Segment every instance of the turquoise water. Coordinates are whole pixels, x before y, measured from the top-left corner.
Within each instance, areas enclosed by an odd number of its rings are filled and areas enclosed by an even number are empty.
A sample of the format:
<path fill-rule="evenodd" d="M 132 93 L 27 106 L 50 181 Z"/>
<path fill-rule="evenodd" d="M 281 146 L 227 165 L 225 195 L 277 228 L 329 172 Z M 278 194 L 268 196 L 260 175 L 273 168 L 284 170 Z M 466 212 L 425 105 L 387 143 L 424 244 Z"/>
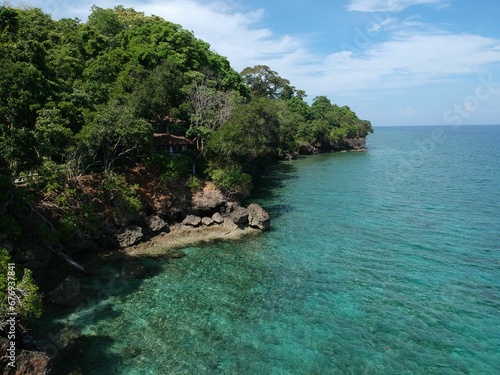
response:
<path fill-rule="evenodd" d="M 378 128 L 368 141 L 369 153 L 344 153 L 317 155 L 274 166 L 261 180 L 255 198 L 272 213 L 272 231 L 237 243 L 222 243 L 186 249 L 187 257 L 178 260 L 142 259 L 147 274 L 141 279 L 124 278 L 121 271 L 134 266 L 128 261 L 96 267 L 97 276 L 83 281 L 88 295 L 94 298 L 75 311 L 60 313 L 48 311 L 44 317 L 45 329 L 57 336 L 61 328 L 77 337 L 66 350 L 55 352 L 55 374 L 474 374 L 499 374 L 500 366 L 500 127 Z"/>

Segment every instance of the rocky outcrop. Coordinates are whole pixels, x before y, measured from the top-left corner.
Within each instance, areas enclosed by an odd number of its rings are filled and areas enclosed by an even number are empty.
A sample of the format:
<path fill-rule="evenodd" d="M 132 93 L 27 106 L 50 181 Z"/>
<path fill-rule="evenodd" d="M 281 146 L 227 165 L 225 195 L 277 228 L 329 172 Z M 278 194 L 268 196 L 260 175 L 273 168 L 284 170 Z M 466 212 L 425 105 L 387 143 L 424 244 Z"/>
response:
<path fill-rule="evenodd" d="M 167 228 L 167 224 L 161 217 L 157 215 L 153 215 L 145 218 L 145 221 L 148 228 L 151 232 L 158 232 Z"/>
<path fill-rule="evenodd" d="M 183 226 L 184 225 L 195 227 L 198 227 L 201 223 L 202 219 L 198 216 L 192 215 L 187 215 L 185 219 L 182 222 Z"/>
<path fill-rule="evenodd" d="M 349 139 L 343 139 L 335 141 L 330 141 L 329 145 L 329 149 L 333 151 L 340 151 L 349 150 L 362 152 L 366 151 L 366 138 L 351 138 Z"/>
<path fill-rule="evenodd" d="M 248 219 L 249 213 L 248 209 L 245 208 L 236 203 L 231 202 L 233 203 L 228 204 L 227 210 L 226 213 L 227 217 L 233 221 L 233 223 L 240 226 L 248 223 Z"/>
<path fill-rule="evenodd" d="M 141 240 L 143 236 L 142 227 L 136 225 L 132 225 L 121 229 L 115 234 L 115 238 L 119 247 L 124 248 L 131 246 L 135 244 Z"/>
<path fill-rule="evenodd" d="M 107 225 L 102 225 L 103 235 L 98 238 L 100 244 L 105 246 L 112 245 L 123 249 L 131 247 L 149 239 L 156 234 L 163 234 L 173 229 L 178 222 L 187 229 L 202 227 L 206 230 L 210 227 L 223 227 L 230 231 L 249 227 L 267 231 L 270 222 L 269 215 L 260 205 L 252 204 L 246 208 L 235 202 L 227 201 L 222 192 L 211 183 L 206 183 L 202 189 L 192 195 L 192 206 L 187 208 L 185 214 L 174 220 L 167 218 L 171 217 L 154 211 L 152 215 L 140 214 L 140 220 L 136 219 L 134 224 L 123 227 L 118 225 L 129 221 L 121 219 L 119 224 L 114 218 L 103 222 Z"/>
<path fill-rule="evenodd" d="M 250 226 L 258 229 L 265 230 L 269 229 L 270 225 L 270 216 L 260 205 L 256 204 L 250 204 L 247 209 L 249 214 L 248 217 L 248 221 Z"/>
<path fill-rule="evenodd" d="M 0 369 L 3 369 L 1 374 L 6 375 L 10 374 L 23 375 L 45 375 L 49 373 L 50 369 L 50 357 L 44 352 L 21 349 L 17 356 L 15 358 L 15 369 L 7 365 L 12 359 L 5 355 L 8 353 L 8 340 L 5 338 L 0 338 Z"/>
<path fill-rule="evenodd" d="M 80 301 L 81 297 L 80 288 L 80 283 L 75 277 L 70 275 L 65 278 L 50 294 L 51 300 L 53 303 L 60 306 L 71 307 L 77 306 Z"/>
<path fill-rule="evenodd" d="M 312 145 L 308 143 L 302 143 L 299 145 L 298 152 L 301 155 L 309 155 L 317 152 L 317 148 Z"/>
<path fill-rule="evenodd" d="M 21 350 L 20 354 L 16 357 L 16 375 L 44 375 L 48 374 L 50 369 L 49 364 L 50 359 L 46 353 L 38 351 Z"/>
<path fill-rule="evenodd" d="M 209 216 L 218 211 L 226 205 L 226 201 L 223 195 L 219 189 L 212 183 L 206 183 L 202 189 L 193 194 L 192 199 L 192 204 L 191 209 L 194 214 L 202 216 Z"/>

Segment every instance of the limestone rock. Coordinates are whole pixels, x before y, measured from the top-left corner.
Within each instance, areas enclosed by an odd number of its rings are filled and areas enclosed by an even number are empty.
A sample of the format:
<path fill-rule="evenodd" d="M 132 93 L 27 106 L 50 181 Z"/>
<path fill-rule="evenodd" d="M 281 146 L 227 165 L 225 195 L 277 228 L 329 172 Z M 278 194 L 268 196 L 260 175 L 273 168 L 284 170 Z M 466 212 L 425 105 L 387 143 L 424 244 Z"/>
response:
<path fill-rule="evenodd" d="M 159 216 L 158 215 L 154 215 L 145 218 L 146 224 L 151 231 L 153 232 L 157 232 L 167 227 L 167 223 Z"/>
<path fill-rule="evenodd" d="M 194 215 L 187 215 L 185 219 L 182 222 L 183 225 L 189 225 L 187 226 L 197 227 L 201 224 L 201 220 L 203 220 L 199 217 Z"/>
<path fill-rule="evenodd" d="M 222 224 L 222 226 L 228 230 L 228 231 L 232 231 L 237 229 L 239 228 L 238 225 L 234 223 L 232 219 L 227 217 L 228 218 L 225 218 Z"/>
<path fill-rule="evenodd" d="M 212 220 L 217 224 L 222 224 L 224 222 L 224 218 L 222 216 L 219 212 L 217 212 L 212 215 Z"/>
<path fill-rule="evenodd" d="M 46 352 L 26 350 L 22 349 L 16 357 L 15 363 L 16 367 L 15 371 L 10 372 L 6 362 L 8 359 L 2 355 L 0 362 L 0 367 L 4 368 L 3 374 L 30 375 L 47 375 L 50 370 L 50 359 Z M 2 354 L 6 353 L 7 345 L 7 340 L 3 339 L 0 345 L 2 349 Z"/>
<path fill-rule="evenodd" d="M 214 220 L 212 218 L 208 217 L 203 217 L 201 221 L 201 224 L 205 226 L 210 226 L 214 224 Z"/>
<path fill-rule="evenodd" d="M 299 145 L 299 149 L 298 153 L 301 155 L 309 155 L 314 153 L 318 150 L 312 145 L 307 143 L 303 143 Z"/>
<path fill-rule="evenodd" d="M 121 229 L 116 233 L 115 238 L 118 243 L 118 246 L 122 248 L 130 247 L 140 241 L 143 237 L 142 228 L 136 225 L 132 225 Z"/>
<path fill-rule="evenodd" d="M 226 200 L 220 190 L 212 183 L 206 183 L 204 187 L 200 190 L 193 194 L 192 199 L 192 210 L 195 214 L 202 215 L 200 214 L 210 215 L 216 211 L 217 211 L 226 204 Z"/>
<path fill-rule="evenodd" d="M 75 277 L 70 275 L 63 280 L 50 294 L 52 302 L 57 305 L 62 306 L 76 306 L 80 301 L 81 296 L 80 291 L 80 283 Z"/>
<path fill-rule="evenodd" d="M 243 225 L 248 223 L 248 219 L 249 213 L 247 209 L 243 207 L 236 203 L 232 203 L 228 205 L 228 212 L 226 212 L 227 216 L 237 225 Z"/>
<path fill-rule="evenodd" d="M 270 216 L 260 205 L 256 204 L 250 204 L 247 209 L 249 213 L 248 217 L 249 225 L 252 227 L 257 228 L 263 230 L 267 230 L 270 226 Z"/>
<path fill-rule="evenodd" d="M 340 140 L 330 141 L 328 147 L 333 151 L 354 150 L 352 151 L 366 151 L 366 139 L 361 137 L 357 138 L 343 139 Z"/>
<path fill-rule="evenodd" d="M 21 350 L 16 362 L 17 368 L 16 374 L 21 375 L 34 375 L 32 374 L 44 375 L 48 374 L 50 369 L 49 363 L 50 359 L 46 353 L 38 351 L 33 351 Z"/>

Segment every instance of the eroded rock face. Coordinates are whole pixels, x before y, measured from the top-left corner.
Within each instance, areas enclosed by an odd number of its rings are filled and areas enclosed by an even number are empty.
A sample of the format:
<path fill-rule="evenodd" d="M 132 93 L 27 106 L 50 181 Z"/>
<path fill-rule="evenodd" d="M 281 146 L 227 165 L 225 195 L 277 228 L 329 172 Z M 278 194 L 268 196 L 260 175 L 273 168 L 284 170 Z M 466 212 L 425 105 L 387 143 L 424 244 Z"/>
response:
<path fill-rule="evenodd" d="M 270 225 L 270 216 L 260 205 L 256 204 L 250 204 L 247 209 L 249 213 L 248 218 L 249 224 L 250 226 L 258 229 L 265 230 L 269 229 Z"/>
<path fill-rule="evenodd" d="M 357 151 L 366 151 L 366 139 L 364 138 L 353 138 L 349 139 L 344 139 L 336 141 L 331 141 L 329 145 L 330 148 L 334 151 L 350 150 Z"/>
<path fill-rule="evenodd" d="M 21 349 L 15 359 L 16 368 L 13 370 L 8 365 L 10 359 L 6 356 L 8 345 L 8 340 L 5 338 L 0 338 L 0 361 L 1 374 L 6 375 L 10 374 L 23 375 L 48 375 L 50 368 L 50 358 L 45 352 Z"/>
<path fill-rule="evenodd" d="M 183 226 L 184 225 L 195 227 L 198 227 L 201 223 L 202 219 L 198 216 L 192 215 L 187 215 L 185 219 L 182 222 Z"/>
<path fill-rule="evenodd" d="M 298 153 L 301 155 L 309 155 L 314 153 L 317 152 L 317 149 L 312 145 L 305 143 L 300 145 L 299 144 L 299 148 Z"/>
<path fill-rule="evenodd" d="M 228 205 L 228 209 L 226 213 L 227 217 L 231 219 L 236 225 L 243 225 L 247 223 L 248 223 L 248 219 L 249 213 L 247 209 L 243 207 L 236 203 L 231 203 Z"/>
<path fill-rule="evenodd" d="M 201 215 L 211 215 L 215 212 L 220 210 L 220 208 L 226 205 L 226 201 L 223 195 L 219 189 L 215 185 L 211 183 L 206 183 L 204 187 L 199 191 L 193 194 L 192 199 L 192 210 L 194 214 Z"/>
<path fill-rule="evenodd" d="M 152 215 L 154 216 L 146 217 L 145 220 L 146 224 L 151 232 L 157 232 L 162 230 L 166 228 L 167 224 L 161 217 L 157 215 Z"/>
<path fill-rule="evenodd" d="M 75 277 L 70 275 L 63 280 L 50 294 L 52 302 L 57 305 L 62 306 L 77 306 L 80 301 L 81 297 L 80 290 L 80 283 Z"/>
<path fill-rule="evenodd" d="M 50 359 L 46 353 L 38 351 L 21 350 L 20 354 L 16 357 L 16 375 L 45 375 L 49 373 L 50 368 L 49 363 Z"/>
<path fill-rule="evenodd" d="M 141 240 L 143 236 L 142 229 L 140 226 L 132 225 L 121 229 L 116 233 L 115 238 L 119 247 L 124 248 L 129 247 L 135 244 Z"/>

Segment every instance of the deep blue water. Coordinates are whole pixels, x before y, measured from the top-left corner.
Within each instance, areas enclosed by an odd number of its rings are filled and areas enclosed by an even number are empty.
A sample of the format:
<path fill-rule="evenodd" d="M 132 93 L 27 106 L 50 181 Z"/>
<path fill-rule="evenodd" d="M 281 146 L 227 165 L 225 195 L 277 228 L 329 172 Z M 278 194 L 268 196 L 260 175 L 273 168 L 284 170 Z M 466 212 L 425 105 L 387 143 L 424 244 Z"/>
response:
<path fill-rule="evenodd" d="M 46 311 L 44 327 L 57 337 L 62 329 L 76 337 L 66 351 L 56 351 L 55 374 L 451 374 L 500 374 L 500 126 L 457 127 L 379 127 L 368 139 L 369 152 L 317 155 L 273 166 L 260 182 L 254 198 L 272 213 L 272 230 L 247 240 L 186 249 L 187 257 L 178 260 L 142 259 L 149 273 L 144 279 L 124 278 L 121 272 L 134 264 L 128 262 L 96 266 L 97 275 L 84 285 L 88 295 L 95 298 L 68 315 Z"/>

